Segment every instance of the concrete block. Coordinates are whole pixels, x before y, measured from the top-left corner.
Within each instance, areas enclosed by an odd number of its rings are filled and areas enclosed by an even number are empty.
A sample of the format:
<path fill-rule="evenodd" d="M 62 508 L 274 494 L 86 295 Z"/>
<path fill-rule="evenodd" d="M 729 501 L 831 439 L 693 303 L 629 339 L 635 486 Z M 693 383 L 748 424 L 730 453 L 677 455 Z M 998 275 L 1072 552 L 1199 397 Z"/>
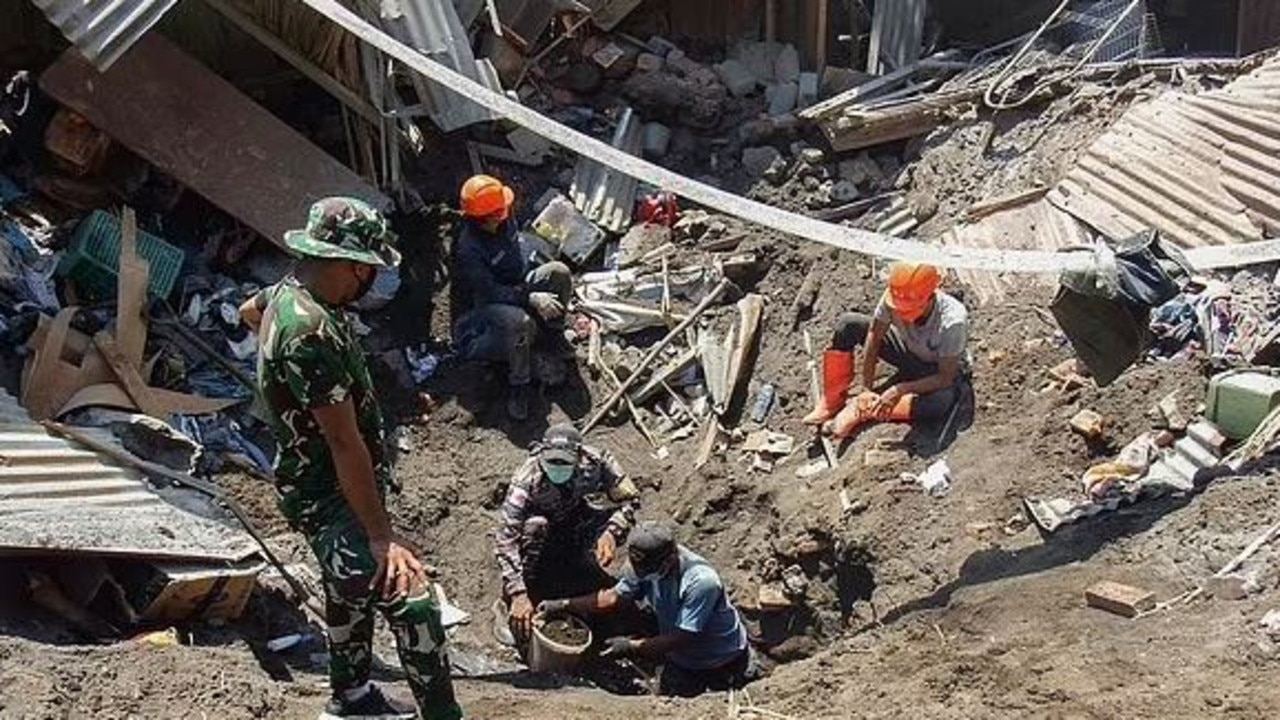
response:
<path fill-rule="evenodd" d="M 777 117 L 789 114 L 795 109 L 799 92 L 798 85 L 794 82 L 790 82 L 772 85 L 766 89 L 766 96 L 769 102 L 768 114 L 773 117 Z"/>
<path fill-rule="evenodd" d="M 637 57 L 636 64 L 636 70 L 639 72 L 657 72 L 662 70 L 665 66 L 665 61 L 663 57 L 653 53 L 642 53 Z"/>
<path fill-rule="evenodd" d="M 773 83 L 775 79 L 775 67 L 778 56 L 782 48 L 781 44 L 773 42 L 742 41 L 733 48 L 732 57 L 742 63 L 759 83 L 765 85 Z"/>
<path fill-rule="evenodd" d="M 761 177 L 774 166 L 776 162 L 783 160 L 782 154 L 775 148 L 770 146 L 746 148 L 742 151 L 741 165 L 750 176 L 757 178 Z"/>
<path fill-rule="evenodd" d="M 834 183 L 830 191 L 830 198 L 832 203 L 841 205 L 851 203 L 860 198 L 860 192 L 857 185 L 847 180 L 842 179 Z"/>
<path fill-rule="evenodd" d="M 660 123 L 650 121 L 643 126 L 643 142 L 644 156 L 652 158 L 662 158 L 667 154 L 672 135 L 670 128 Z"/>
<path fill-rule="evenodd" d="M 800 61 L 798 52 L 794 45 L 788 44 L 783 47 L 776 58 L 774 69 L 774 80 L 779 83 L 798 83 L 800 74 Z"/>
<path fill-rule="evenodd" d="M 806 108 L 818 101 L 818 73 L 805 72 L 807 73 L 800 73 L 800 97 L 799 104 L 801 108 Z"/>
<path fill-rule="evenodd" d="M 1154 593 L 1139 588 L 1108 581 L 1103 581 L 1088 588 L 1085 592 L 1086 603 L 1091 607 L 1099 608 L 1124 617 L 1132 618 L 1144 612 L 1154 609 L 1156 603 Z"/>
<path fill-rule="evenodd" d="M 730 59 L 718 64 L 715 68 L 720 81 L 735 97 L 745 97 L 753 93 L 756 89 L 758 84 L 754 75 L 740 61 Z"/>

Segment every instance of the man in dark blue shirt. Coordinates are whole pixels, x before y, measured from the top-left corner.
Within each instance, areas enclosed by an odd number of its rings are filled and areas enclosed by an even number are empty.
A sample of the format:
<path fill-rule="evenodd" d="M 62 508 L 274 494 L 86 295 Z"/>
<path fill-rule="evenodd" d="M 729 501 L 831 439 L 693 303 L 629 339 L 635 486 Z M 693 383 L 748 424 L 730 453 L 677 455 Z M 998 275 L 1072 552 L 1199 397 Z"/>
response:
<path fill-rule="evenodd" d="M 509 389 L 507 411 L 512 420 L 525 420 L 528 413 L 532 345 L 540 329 L 545 331 L 558 354 L 571 355 L 573 351 L 564 338 L 565 311 L 572 295 L 572 276 L 568 266 L 556 261 L 531 268 L 520 248 L 517 226 L 511 217 L 515 193 L 492 176 L 480 175 L 470 178 L 461 189 L 461 208 L 465 218 L 463 228 L 453 248 L 453 307 L 455 345 L 462 357 L 507 362 Z"/>
<path fill-rule="evenodd" d="M 676 543 L 669 529 L 654 523 L 644 523 L 632 531 L 627 550 L 632 573 L 618 581 L 615 587 L 572 599 L 542 601 L 537 609 L 545 615 L 560 612 L 592 614 L 612 612 L 623 602 L 648 605 L 657 617 L 658 635 L 646 638 L 616 637 L 607 640 L 602 655 L 616 657 L 639 655 L 660 659 L 663 663 L 659 686 L 661 694 L 686 697 L 741 687 L 759 676 L 759 670 L 737 609 L 731 604 L 719 575 L 703 558 Z"/>

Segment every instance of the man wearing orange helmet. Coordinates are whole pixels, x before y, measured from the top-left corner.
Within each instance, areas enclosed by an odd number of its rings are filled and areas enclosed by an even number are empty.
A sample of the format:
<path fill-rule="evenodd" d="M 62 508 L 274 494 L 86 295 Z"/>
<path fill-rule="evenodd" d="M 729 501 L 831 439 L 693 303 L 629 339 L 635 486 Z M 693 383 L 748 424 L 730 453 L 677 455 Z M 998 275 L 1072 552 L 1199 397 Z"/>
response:
<path fill-rule="evenodd" d="M 497 178 L 481 174 L 468 179 L 461 189 L 461 210 L 466 220 L 453 249 L 454 270 L 451 300 L 455 320 L 454 339 L 461 357 L 502 361 L 508 363 L 508 415 L 515 420 L 527 419 L 531 376 L 531 349 L 540 329 L 546 331 L 555 354 L 571 357 L 574 350 L 564 337 L 565 310 L 572 296 L 572 273 L 566 265 L 555 261 L 531 268 L 521 249 L 516 225 L 511 219 L 515 193 Z"/>
<path fill-rule="evenodd" d="M 830 347 L 823 355 L 823 395 L 811 413 L 803 419 L 806 424 L 821 425 L 835 437 L 846 438 L 871 421 L 913 422 L 920 420 L 936 420 L 945 416 L 960 398 L 961 384 L 968 372 L 967 343 L 967 310 L 959 300 L 939 290 L 941 275 L 934 266 L 899 261 L 891 266 L 888 287 L 871 317 L 861 313 L 846 313 L 838 319 Z M 880 359 L 892 364 L 897 371 L 889 386 L 879 393 L 872 391 Z M 861 383 L 866 390 L 850 399 L 850 390 L 858 386 L 854 355 L 859 346 L 863 347 Z"/>

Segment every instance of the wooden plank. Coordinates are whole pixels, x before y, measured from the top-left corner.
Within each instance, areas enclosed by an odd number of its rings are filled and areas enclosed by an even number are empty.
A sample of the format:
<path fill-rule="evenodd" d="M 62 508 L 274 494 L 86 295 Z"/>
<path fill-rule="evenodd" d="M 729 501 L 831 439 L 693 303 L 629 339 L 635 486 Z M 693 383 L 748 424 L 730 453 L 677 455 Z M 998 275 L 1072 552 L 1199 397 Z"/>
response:
<path fill-rule="evenodd" d="M 115 334 L 116 341 L 128 362 L 136 368 L 142 368 L 147 334 L 147 326 L 143 314 L 147 297 L 150 263 L 138 253 L 136 248 L 137 230 L 136 216 L 132 208 L 125 207 L 121 219 L 122 231 L 119 262 L 118 293 Z"/>
<path fill-rule="evenodd" d="M 391 206 L 388 198 L 239 91 L 157 34 L 149 33 L 105 73 L 99 73 L 73 50 L 66 52 L 40 79 L 41 88 L 51 97 L 86 117 L 90 122 L 233 217 L 274 242 L 281 243 L 284 231 L 301 226 L 313 201 L 332 195 L 355 196 L 383 209 Z"/>

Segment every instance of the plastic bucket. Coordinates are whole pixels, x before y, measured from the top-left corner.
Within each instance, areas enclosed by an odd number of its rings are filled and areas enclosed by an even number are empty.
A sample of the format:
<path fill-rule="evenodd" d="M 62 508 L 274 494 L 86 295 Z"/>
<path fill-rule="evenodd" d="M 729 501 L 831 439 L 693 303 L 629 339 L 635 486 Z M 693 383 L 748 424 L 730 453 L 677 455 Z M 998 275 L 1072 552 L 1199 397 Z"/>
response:
<path fill-rule="evenodd" d="M 528 665 L 531 670 L 541 672 L 570 670 L 576 666 L 591 645 L 593 640 L 590 628 L 580 619 L 570 614 L 558 614 L 550 618 L 546 617 L 539 613 L 533 619 L 533 626 L 528 655 Z M 565 620 L 585 633 L 585 640 L 576 644 L 567 644 L 547 636 L 542 629 L 551 620 Z"/>

